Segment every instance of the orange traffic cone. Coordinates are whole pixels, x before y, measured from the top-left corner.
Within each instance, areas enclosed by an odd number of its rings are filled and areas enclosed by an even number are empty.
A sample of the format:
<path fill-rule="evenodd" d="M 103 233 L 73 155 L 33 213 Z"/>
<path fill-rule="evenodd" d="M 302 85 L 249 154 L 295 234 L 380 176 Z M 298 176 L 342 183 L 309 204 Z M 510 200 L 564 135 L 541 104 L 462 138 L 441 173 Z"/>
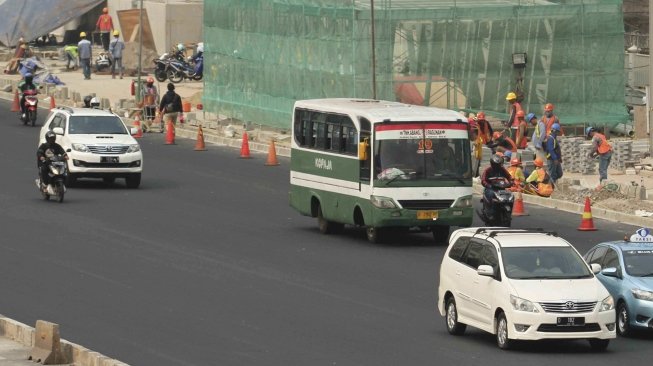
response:
<path fill-rule="evenodd" d="M 512 216 L 528 216 L 528 212 L 527 214 L 524 209 L 523 198 L 521 188 L 516 192 L 516 198 L 515 203 L 513 209 Z"/>
<path fill-rule="evenodd" d="M 267 166 L 276 166 L 280 165 L 277 160 L 275 142 L 274 144 L 274 139 L 271 139 L 271 141 L 269 147 L 268 155 L 267 160 L 265 164 Z"/>
<path fill-rule="evenodd" d="M 208 149 L 206 149 L 204 140 L 203 131 L 201 125 L 200 125 L 198 129 L 197 137 L 197 141 L 194 150 L 197 151 L 205 151 Z"/>
<path fill-rule="evenodd" d="M 137 114 L 134 121 L 133 126 L 137 128 L 137 133 L 132 137 L 136 138 L 141 138 L 143 137 L 143 133 L 141 124 L 140 119 L 138 114 Z"/>
<path fill-rule="evenodd" d="M 166 123 L 166 129 L 165 144 L 168 145 L 174 145 L 175 143 L 175 129 L 174 125 L 171 120 Z"/>
<path fill-rule="evenodd" d="M 582 214 L 582 218 L 580 226 L 579 225 L 578 230 L 583 231 L 593 231 L 597 230 L 594 226 L 591 211 L 591 205 L 590 198 L 586 196 L 584 211 Z"/>
<path fill-rule="evenodd" d="M 16 90 L 14 100 L 11 107 L 11 112 L 19 112 L 20 110 L 20 105 L 18 93 L 18 90 Z"/>
<path fill-rule="evenodd" d="M 248 135 L 246 131 L 243 134 L 242 143 L 240 153 L 240 158 L 251 158 L 250 153 L 250 151 L 248 141 Z"/>
<path fill-rule="evenodd" d="M 54 96 L 50 96 L 50 110 L 54 109 L 55 107 L 56 109 L 56 105 Z"/>

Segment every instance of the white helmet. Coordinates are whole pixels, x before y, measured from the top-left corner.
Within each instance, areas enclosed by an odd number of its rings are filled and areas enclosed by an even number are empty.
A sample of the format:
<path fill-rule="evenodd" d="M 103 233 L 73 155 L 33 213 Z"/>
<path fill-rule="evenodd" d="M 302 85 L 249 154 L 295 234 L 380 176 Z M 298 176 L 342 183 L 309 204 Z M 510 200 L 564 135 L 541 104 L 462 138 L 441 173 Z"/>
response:
<path fill-rule="evenodd" d="M 90 102 L 91 109 L 92 108 L 99 108 L 100 104 L 99 100 L 95 97 L 93 97 Z"/>
<path fill-rule="evenodd" d="M 177 46 L 178 51 L 185 51 L 185 46 L 181 43 L 180 42 Z"/>

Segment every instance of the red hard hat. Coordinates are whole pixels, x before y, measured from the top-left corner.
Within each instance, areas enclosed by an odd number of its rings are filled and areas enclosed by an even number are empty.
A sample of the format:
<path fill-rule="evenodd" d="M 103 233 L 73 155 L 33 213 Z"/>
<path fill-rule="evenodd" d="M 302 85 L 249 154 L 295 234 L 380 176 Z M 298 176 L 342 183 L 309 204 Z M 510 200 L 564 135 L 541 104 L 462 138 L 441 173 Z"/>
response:
<path fill-rule="evenodd" d="M 102 13 L 108 13 L 108 8 L 106 7 L 104 7 L 102 11 L 104 12 Z"/>
<path fill-rule="evenodd" d="M 151 76 L 147 78 L 146 82 L 149 83 L 154 83 L 154 81 L 153 76 L 152 78 Z"/>
<path fill-rule="evenodd" d="M 477 117 L 476 115 L 477 120 L 485 119 L 486 117 L 484 112 L 482 111 L 480 111 L 477 115 Z"/>
<path fill-rule="evenodd" d="M 517 158 L 513 158 L 512 160 L 511 158 L 510 165 L 513 166 L 520 166 L 521 164 L 520 160 Z"/>
<path fill-rule="evenodd" d="M 523 110 L 520 110 L 516 112 L 516 116 L 517 118 L 521 118 L 525 117 L 525 114 Z"/>
<path fill-rule="evenodd" d="M 534 161 L 534 165 L 537 167 L 543 167 L 544 164 L 542 160 L 543 159 L 537 158 Z"/>
<path fill-rule="evenodd" d="M 554 107 L 555 106 L 551 103 L 547 103 L 544 108 L 545 111 L 553 111 Z"/>

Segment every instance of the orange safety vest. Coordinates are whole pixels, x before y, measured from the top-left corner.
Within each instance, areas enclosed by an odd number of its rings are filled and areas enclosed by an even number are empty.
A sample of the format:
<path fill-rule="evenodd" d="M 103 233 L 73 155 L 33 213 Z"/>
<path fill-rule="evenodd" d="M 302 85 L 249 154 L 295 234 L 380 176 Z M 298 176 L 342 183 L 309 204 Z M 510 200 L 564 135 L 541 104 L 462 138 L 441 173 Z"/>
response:
<path fill-rule="evenodd" d="M 525 149 L 528 145 L 528 140 L 527 136 L 528 126 L 526 122 L 524 121 L 520 121 L 518 129 L 516 136 L 519 142 L 518 144 L 518 148 L 523 149 Z M 523 126 L 523 132 L 519 133 L 522 128 Z"/>
<path fill-rule="evenodd" d="M 543 169 L 537 169 L 538 179 L 537 178 L 538 186 L 538 194 L 542 196 L 546 196 L 547 197 L 551 195 L 553 191 L 553 187 L 548 176 L 548 173 Z"/>
<path fill-rule="evenodd" d="M 514 141 L 509 137 L 505 137 L 505 140 L 508 141 L 511 146 L 511 151 L 513 152 L 517 152 L 517 146 Z"/>
<path fill-rule="evenodd" d="M 611 146 L 604 135 L 597 132 L 596 131 L 594 136 L 598 136 L 599 139 L 598 150 L 597 150 L 599 154 L 604 154 L 612 150 Z"/>
<path fill-rule="evenodd" d="M 486 120 L 479 120 L 477 123 L 478 127 L 479 135 L 484 145 L 485 144 L 491 140 L 491 137 L 489 131 L 489 122 Z"/>
<path fill-rule="evenodd" d="M 519 123 L 518 119 L 517 119 L 516 115 L 518 111 L 522 111 L 522 108 L 519 102 L 515 102 L 512 106 L 511 108 L 511 112 L 510 116 L 511 120 L 509 121 L 509 125 L 513 128 L 517 128 Z"/>
<path fill-rule="evenodd" d="M 542 118 L 542 120 L 545 124 L 546 130 L 546 136 L 550 135 L 551 128 L 554 123 L 556 123 L 560 124 L 558 117 L 554 114 L 551 114 L 553 115 L 549 118 L 547 118 L 545 114 Z M 564 134 L 562 130 L 562 125 L 561 127 L 560 136 L 563 136 Z"/>

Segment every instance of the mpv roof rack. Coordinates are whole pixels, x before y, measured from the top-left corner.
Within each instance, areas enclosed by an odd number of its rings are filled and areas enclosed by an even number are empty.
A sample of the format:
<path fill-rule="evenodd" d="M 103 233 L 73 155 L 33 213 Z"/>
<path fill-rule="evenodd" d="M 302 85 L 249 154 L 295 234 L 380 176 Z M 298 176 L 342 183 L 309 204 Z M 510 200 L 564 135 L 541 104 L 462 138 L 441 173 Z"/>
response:
<path fill-rule="evenodd" d="M 74 113 L 73 109 L 67 106 L 57 106 L 56 109 L 64 110 L 72 114 L 74 114 Z"/>
<path fill-rule="evenodd" d="M 474 235 L 481 234 L 485 234 L 490 237 L 494 237 L 499 234 L 510 233 L 539 233 L 557 237 L 558 236 L 557 232 L 553 231 L 546 231 L 542 228 L 527 228 L 523 229 L 501 228 L 478 228 L 474 234 Z"/>

